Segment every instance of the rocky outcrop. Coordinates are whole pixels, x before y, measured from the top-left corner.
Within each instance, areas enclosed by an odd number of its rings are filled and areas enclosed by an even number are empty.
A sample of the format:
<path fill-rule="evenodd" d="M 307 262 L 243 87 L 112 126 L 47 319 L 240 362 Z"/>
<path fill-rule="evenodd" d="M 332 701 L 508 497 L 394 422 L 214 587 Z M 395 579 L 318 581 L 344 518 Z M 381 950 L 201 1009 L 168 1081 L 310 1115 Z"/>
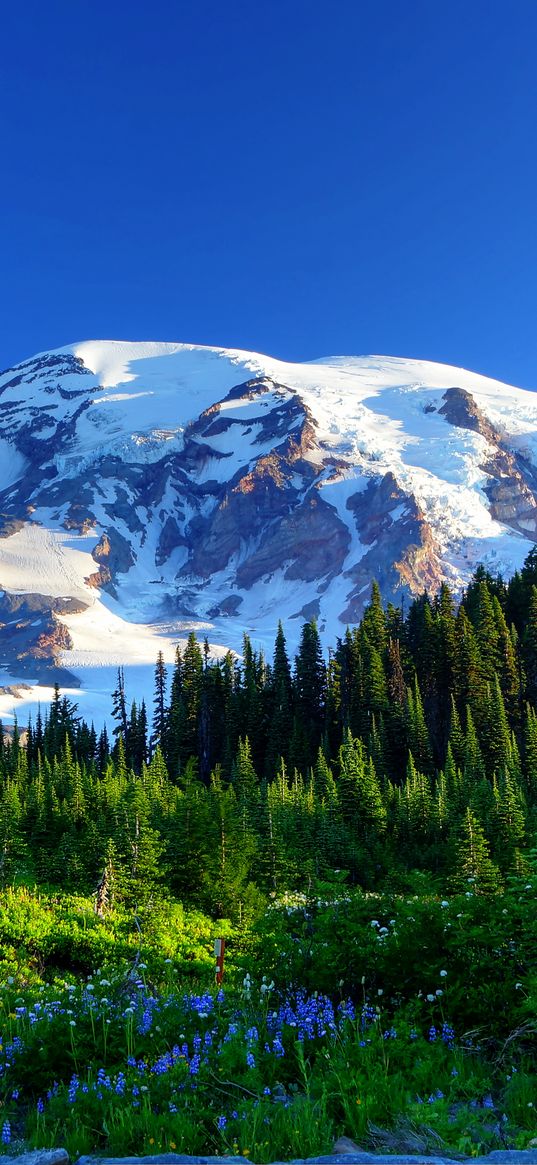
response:
<path fill-rule="evenodd" d="M 372 479 L 365 490 L 352 496 L 347 504 L 353 515 L 360 542 L 371 547 L 346 573 L 352 584 L 349 592 L 347 605 L 339 616 L 344 623 L 358 622 L 369 599 L 371 579 L 376 579 L 384 596 L 398 601 L 406 594 L 417 594 L 425 589 L 436 592 L 445 576 L 439 552 L 432 531 L 414 497 L 401 489 L 392 473 L 387 473 L 381 478 Z"/>
<path fill-rule="evenodd" d="M 488 479 L 483 488 L 489 500 L 491 515 L 497 521 L 537 542 L 537 481 L 533 467 L 514 449 L 510 449 L 507 440 L 485 416 L 470 393 L 463 389 L 454 387 L 447 390 L 443 397 L 444 405 L 439 411 L 450 424 L 478 432 L 491 446 L 489 454 L 484 456 L 482 467 Z"/>
<path fill-rule="evenodd" d="M 495 454 L 486 460 L 484 467 L 490 480 L 483 486 L 490 502 L 491 514 L 496 520 L 522 533 L 527 537 L 537 541 L 537 493 L 527 483 L 525 470 L 515 455 L 502 448 L 499 448 Z"/>
<path fill-rule="evenodd" d="M 200 515 L 189 523 L 186 530 L 190 551 L 189 561 L 182 569 L 179 575 L 206 577 L 223 569 L 233 556 L 238 556 L 244 546 L 249 544 L 253 548 L 267 530 L 282 521 L 296 504 L 299 497 L 299 490 L 293 483 L 289 466 L 275 453 L 259 459 L 252 470 L 237 477 L 232 485 L 223 487 L 220 500 L 208 516 Z"/>
<path fill-rule="evenodd" d="M 73 645 L 68 629 L 61 620 L 62 614 L 75 614 L 85 609 L 85 604 L 73 599 L 64 599 L 30 593 L 15 595 L 0 591 L 0 666 L 8 668 L 17 675 L 29 675 L 49 683 L 58 682 L 79 687 L 79 681 L 60 665 L 59 656 Z"/>
<path fill-rule="evenodd" d="M 155 562 L 156 566 L 162 566 L 169 558 L 175 548 L 186 545 L 187 541 L 180 530 L 177 519 L 174 515 L 168 515 L 165 519 L 158 540 L 155 556 Z"/>
<path fill-rule="evenodd" d="M 126 574 L 135 561 L 132 548 L 125 537 L 112 527 L 108 527 L 101 535 L 97 544 L 92 550 L 91 555 L 101 567 L 105 567 L 111 577 L 115 579 L 117 573 Z"/>
<path fill-rule="evenodd" d="M 499 431 L 486 417 L 470 393 L 465 389 L 458 387 L 452 387 L 447 389 L 443 396 L 444 404 L 439 410 L 440 414 L 444 416 L 449 423 L 460 428 L 464 428 L 477 432 L 492 444 L 499 444 L 501 440 Z"/>

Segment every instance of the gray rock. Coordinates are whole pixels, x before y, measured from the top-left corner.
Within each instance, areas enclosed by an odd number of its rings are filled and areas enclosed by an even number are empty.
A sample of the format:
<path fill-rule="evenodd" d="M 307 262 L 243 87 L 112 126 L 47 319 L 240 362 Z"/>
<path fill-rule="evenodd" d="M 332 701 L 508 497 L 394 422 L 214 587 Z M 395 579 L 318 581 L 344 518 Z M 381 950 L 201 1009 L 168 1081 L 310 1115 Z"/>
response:
<path fill-rule="evenodd" d="M 18 1165 L 69 1165 L 69 1155 L 65 1149 L 61 1148 L 52 1150 L 41 1150 L 29 1151 L 15 1157 L 2 1156 L 2 1165 L 8 1165 L 12 1162 Z"/>
<path fill-rule="evenodd" d="M 537 1165 L 537 1148 L 525 1150 L 496 1150 L 484 1157 L 476 1158 L 472 1158 L 472 1165 L 484 1165 L 485 1162 L 489 1165 Z"/>
<path fill-rule="evenodd" d="M 118 1156 L 110 1157 L 103 1157 L 83 1156 L 77 1159 L 74 1165 L 240 1165 L 253 1165 L 249 1160 L 241 1156 L 208 1156 L 188 1155 L 173 1153 L 164 1153 L 162 1154 L 140 1157 L 131 1155 L 123 1157 Z"/>
<path fill-rule="evenodd" d="M 333 1153 L 339 1155 L 343 1154 L 347 1155 L 349 1154 L 360 1155 L 366 1152 L 362 1147 L 358 1145 L 348 1137 L 342 1135 L 335 1143 L 333 1147 Z M 371 1153 L 366 1155 L 371 1156 Z"/>

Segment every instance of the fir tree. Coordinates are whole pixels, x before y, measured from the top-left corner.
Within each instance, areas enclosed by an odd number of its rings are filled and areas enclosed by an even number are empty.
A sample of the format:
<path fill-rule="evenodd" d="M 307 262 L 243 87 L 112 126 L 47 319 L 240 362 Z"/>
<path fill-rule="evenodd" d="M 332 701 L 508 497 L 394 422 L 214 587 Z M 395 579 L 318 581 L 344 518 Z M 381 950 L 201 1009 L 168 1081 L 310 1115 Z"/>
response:
<path fill-rule="evenodd" d="M 501 877 L 498 869 L 491 860 L 489 847 L 482 828 L 475 814 L 468 808 L 465 813 L 461 827 L 459 839 L 455 846 L 454 863 L 455 869 L 451 881 L 451 887 L 454 892 L 466 891 L 471 885 L 475 893 L 496 893 L 501 887 Z"/>

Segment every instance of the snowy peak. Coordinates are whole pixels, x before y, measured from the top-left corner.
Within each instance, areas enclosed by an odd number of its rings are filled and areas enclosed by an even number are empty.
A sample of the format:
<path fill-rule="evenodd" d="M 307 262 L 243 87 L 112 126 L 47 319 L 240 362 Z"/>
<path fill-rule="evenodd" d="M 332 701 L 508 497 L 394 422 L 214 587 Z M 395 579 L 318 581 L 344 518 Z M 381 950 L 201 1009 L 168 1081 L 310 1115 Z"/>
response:
<path fill-rule="evenodd" d="M 170 646 L 191 628 L 203 629 L 217 643 L 238 646 L 245 628 L 258 640 L 272 642 L 279 617 L 286 620 L 290 640 L 303 619 L 314 616 L 330 642 L 360 615 L 375 577 L 386 599 L 437 588 L 444 579 L 460 590 L 480 561 L 507 575 L 520 565 L 537 536 L 537 396 L 463 370 L 432 363 L 384 357 L 335 357 L 304 364 L 285 363 L 259 354 L 187 345 L 91 341 L 37 356 L 0 375 L 0 584 L 4 627 L 15 627 L 18 613 L 21 635 L 3 633 L 3 660 L 11 669 L 34 678 L 62 665 L 75 673 L 109 657 L 112 640 L 121 663 L 120 627 L 127 656 L 133 626 L 151 665 L 161 644 Z"/>

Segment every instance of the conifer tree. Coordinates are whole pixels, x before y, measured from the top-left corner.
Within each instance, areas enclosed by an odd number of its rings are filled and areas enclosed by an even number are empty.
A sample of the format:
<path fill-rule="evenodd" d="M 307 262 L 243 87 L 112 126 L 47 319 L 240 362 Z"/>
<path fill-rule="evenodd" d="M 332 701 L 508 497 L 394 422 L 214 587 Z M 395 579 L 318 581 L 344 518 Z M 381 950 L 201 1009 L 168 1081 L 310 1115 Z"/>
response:
<path fill-rule="evenodd" d="M 537 714 L 535 710 L 530 704 L 526 704 L 524 722 L 524 737 L 523 768 L 528 798 L 533 804 L 537 803 Z"/>
<path fill-rule="evenodd" d="M 522 640 L 524 665 L 525 669 L 527 698 L 533 706 L 537 706 L 537 587 L 534 583 L 531 587 Z"/>
<path fill-rule="evenodd" d="M 494 596 L 493 603 L 494 615 L 498 631 L 497 657 L 499 679 L 506 712 L 512 725 L 520 725 L 521 696 L 520 683 L 520 671 L 517 661 L 512 634 L 508 628 L 505 617 L 497 596 Z"/>
<path fill-rule="evenodd" d="M 121 736 L 125 745 L 127 744 L 128 736 L 128 719 L 125 690 L 124 671 L 120 666 L 117 673 L 117 684 L 116 688 L 112 694 L 112 717 L 117 722 L 113 732 L 116 737 Z"/>
<path fill-rule="evenodd" d="M 155 671 L 155 687 L 154 702 L 153 731 L 151 739 L 152 748 L 163 744 L 165 735 L 166 725 L 166 699 L 167 677 L 166 667 L 163 654 L 159 649 Z"/>
<path fill-rule="evenodd" d="M 257 795 L 259 783 L 253 763 L 249 738 L 239 739 L 238 750 L 232 770 L 231 778 L 238 804 L 252 801 Z"/>
<path fill-rule="evenodd" d="M 269 781 L 274 777 L 280 758 L 288 759 L 293 720 L 293 703 L 291 670 L 286 648 L 286 641 L 281 621 L 279 621 L 274 651 L 272 672 L 268 698 L 268 733 L 265 764 L 265 775 Z"/>
<path fill-rule="evenodd" d="M 460 605 L 456 620 L 456 650 L 454 662 L 454 671 L 455 693 L 460 709 L 470 705 L 473 711 L 486 696 L 486 684 L 483 683 L 476 637 L 463 605 Z"/>
<path fill-rule="evenodd" d="M 468 808 L 465 813 L 461 827 L 459 838 L 455 846 L 454 861 L 454 872 L 451 879 L 451 887 L 454 892 L 466 891 L 471 886 L 475 893 L 495 893 L 501 888 L 501 879 L 499 871 L 491 859 L 489 847 L 482 828 L 475 814 Z"/>
<path fill-rule="evenodd" d="M 479 670 L 482 681 L 486 684 L 493 681 L 499 661 L 499 633 L 493 605 L 493 600 L 486 581 L 482 580 L 478 584 L 475 609 L 474 622 L 479 658 Z"/>
<path fill-rule="evenodd" d="M 195 633 L 190 633 L 182 660 L 182 698 L 184 706 L 184 716 L 183 731 L 180 752 L 180 759 L 181 767 L 185 764 L 189 757 L 197 757 L 198 753 L 199 733 L 199 725 L 201 706 L 201 698 L 203 679 L 203 657 Z"/>
<path fill-rule="evenodd" d="M 406 717 L 408 738 L 410 749 L 416 764 L 421 772 L 431 773 L 433 767 L 432 756 L 429 734 L 425 719 L 419 684 L 416 676 L 414 682 L 413 689 L 407 689 Z"/>
<path fill-rule="evenodd" d="M 482 743 L 489 770 L 490 776 L 494 772 L 498 773 L 508 767 L 512 758 L 511 735 L 508 723 L 502 694 L 497 674 L 495 673 L 488 690 L 488 698 L 483 717 Z"/>
<path fill-rule="evenodd" d="M 385 649 L 387 641 L 386 619 L 384 611 L 378 582 L 374 579 L 371 589 L 370 604 L 366 607 L 362 621 L 362 630 L 370 645 L 381 657 Z"/>
<path fill-rule="evenodd" d="M 466 708 L 466 728 L 464 740 L 463 767 L 465 784 L 468 794 L 475 784 L 485 776 L 485 766 L 470 706 Z"/>
<path fill-rule="evenodd" d="M 295 660 L 294 690 L 296 711 L 292 757 L 297 766 L 308 768 L 313 764 L 322 736 L 326 690 L 326 671 L 316 621 L 312 621 L 303 625 L 299 650 Z"/>

